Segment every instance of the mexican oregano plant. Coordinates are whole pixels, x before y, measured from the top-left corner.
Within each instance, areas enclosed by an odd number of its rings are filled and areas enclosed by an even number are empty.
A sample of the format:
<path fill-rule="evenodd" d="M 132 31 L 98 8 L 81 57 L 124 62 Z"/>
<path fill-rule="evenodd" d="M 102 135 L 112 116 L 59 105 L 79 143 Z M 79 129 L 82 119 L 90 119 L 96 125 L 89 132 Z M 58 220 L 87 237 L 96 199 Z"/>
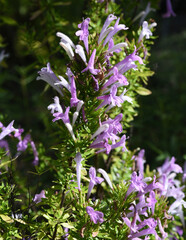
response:
<path fill-rule="evenodd" d="M 163 166 L 156 172 L 144 171 L 144 150 L 140 151 L 137 156 L 127 148 L 128 137 L 126 133 L 125 118 L 125 112 L 135 101 L 133 92 L 145 67 L 146 50 L 144 41 L 152 35 L 151 29 L 157 24 L 144 21 L 137 37 L 130 40 L 125 38 L 119 43 L 117 37 L 119 33 L 130 31 L 126 25 L 120 23 L 120 18 L 111 13 L 106 18 L 100 33 L 95 33 L 95 29 L 89 29 L 91 18 L 86 18 L 79 25 L 76 34 L 80 39 L 76 45 L 67 35 L 58 31 L 56 35 L 60 38 L 60 44 L 67 54 L 70 60 L 67 65 L 66 76 L 58 76 L 52 69 L 49 62 L 39 73 L 37 80 L 44 80 L 56 90 L 56 95 L 48 108 L 51 113 L 51 124 L 60 128 L 56 133 L 57 144 L 53 147 L 56 151 L 57 159 L 51 161 L 49 165 L 53 170 L 54 178 L 51 186 L 38 192 L 29 199 L 28 207 L 23 208 L 14 202 L 17 192 L 11 192 L 13 179 L 8 175 L 9 184 L 5 185 L 3 181 L 1 187 L 8 191 L 5 201 L 8 207 L 0 216 L 3 222 L 1 233 L 6 239 L 11 239 L 11 234 L 20 239 L 150 239 L 166 239 L 169 235 L 174 237 L 175 229 L 181 226 L 172 222 L 174 216 L 177 220 L 177 214 L 184 226 L 182 206 L 185 206 L 183 188 L 180 181 L 175 177 L 184 171 L 175 163 L 175 159 L 167 159 Z M 22 130 L 14 128 L 12 121 L 7 127 L 1 126 L 2 131 L 0 135 L 1 142 L 7 136 L 14 132 L 14 137 L 20 137 Z M 38 174 L 42 174 L 46 170 L 41 161 L 40 166 L 36 167 Z M 29 142 L 26 137 L 19 140 L 18 148 Z M 29 140 L 35 156 L 38 151 Z M 42 155 L 41 149 L 38 155 Z M 120 58 L 116 57 L 119 52 Z"/>

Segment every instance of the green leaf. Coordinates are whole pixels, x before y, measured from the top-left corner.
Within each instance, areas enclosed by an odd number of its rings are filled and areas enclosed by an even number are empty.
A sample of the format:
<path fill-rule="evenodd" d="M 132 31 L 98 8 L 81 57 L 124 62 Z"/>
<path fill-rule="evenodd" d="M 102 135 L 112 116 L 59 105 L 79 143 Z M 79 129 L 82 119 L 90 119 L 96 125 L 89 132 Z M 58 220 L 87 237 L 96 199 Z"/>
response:
<path fill-rule="evenodd" d="M 13 223 L 15 221 L 13 219 L 8 216 L 1 214 L 0 215 L 0 216 L 3 220 L 4 221 L 7 223 Z"/>
<path fill-rule="evenodd" d="M 70 229 L 74 228 L 75 227 L 71 224 L 73 223 L 61 223 L 62 226 Z"/>
<path fill-rule="evenodd" d="M 23 220 L 19 219 L 16 219 L 14 220 L 25 225 L 26 224 Z"/>
<path fill-rule="evenodd" d="M 1 168 L 6 165 L 7 165 L 16 159 L 12 159 L 12 160 L 4 162 L 0 164 L 0 168 Z"/>
<path fill-rule="evenodd" d="M 9 17 L 2 16 L 1 18 L 4 23 L 10 25 L 17 25 L 17 22 L 13 19 Z"/>
<path fill-rule="evenodd" d="M 138 88 L 134 90 L 140 95 L 145 95 L 143 96 L 150 95 L 152 92 L 150 90 L 143 87 L 138 87 Z"/>

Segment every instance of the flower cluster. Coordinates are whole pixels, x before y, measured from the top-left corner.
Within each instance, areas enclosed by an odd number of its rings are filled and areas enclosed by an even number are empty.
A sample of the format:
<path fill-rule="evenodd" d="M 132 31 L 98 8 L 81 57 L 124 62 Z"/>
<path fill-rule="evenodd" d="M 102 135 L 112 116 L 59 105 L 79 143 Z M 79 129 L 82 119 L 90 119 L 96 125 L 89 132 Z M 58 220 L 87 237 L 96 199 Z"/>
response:
<path fill-rule="evenodd" d="M 8 143 L 8 141 L 4 139 L 6 136 L 10 136 L 18 139 L 17 150 L 17 152 L 16 157 L 20 155 L 20 153 L 25 151 L 27 149 L 28 145 L 29 142 L 33 152 L 34 157 L 33 164 L 34 165 L 38 165 L 39 159 L 37 150 L 34 142 L 31 138 L 30 134 L 27 134 L 23 139 L 22 134 L 24 131 L 24 129 L 19 128 L 17 129 L 13 127 L 14 121 L 14 119 L 6 128 L 0 121 L 0 127 L 2 130 L 2 132 L 0 134 L 0 147 L 5 149 L 7 155 L 10 155 L 10 151 Z M 15 132 L 14 133 L 14 134 L 11 133 Z"/>
<path fill-rule="evenodd" d="M 72 63 L 77 61 L 77 54 L 83 62 L 84 67 L 80 71 L 80 76 L 76 71 L 76 70 L 68 67 L 66 74 L 68 78 L 68 81 L 61 76 L 57 77 L 51 69 L 49 63 L 47 64 L 47 68 L 42 68 L 39 72 L 39 76 L 37 80 L 41 79 L 45 81 L 58 91 L 61 97 L 63 98 L 67 90 L 71 95 L 69 106 L 61 105 L 58 97 L 54 97 L 54 103 L 48 106 L 49 111 L 50 110 L 54 117 L 53 121 L 57 121 L 61 119 L 75 142 L 77 137 L 73 130 L 75 124 L 80 114 L 82 108 L 82 116 L 85 121 L 88 109 L 87 108 L 85 98 L 80 91 L 76 89 L 76 85 L 80 82 L 79 76 L 88 77 L 94 86 L 95 95 L 98 103 L 95 111 L 109 112 L 113 107 L 122 107 L 122 104 L 126 101 L 132 104 L 132 99 L 128 96 L 126 96 L 127 90 L 122 88 L 130 84 L 127 79 L 123 74 L 132 69 L 136 70 L 138 66 L 137 67 L 136 60 L 139 64 L 143 64 L 143 60 L 137 54 L 137 50 L 135 47 L 134 52 L 125 57 L 124 59 L 113 66 L 110 59 L 114 52 L 122 51 L 120 48 L 127 47 L 127 43 L 124 42 L 114 45 L 114 35 L 120 31 L 129 29 L 123 24 L 119 24 L 120 18 L 118 18 L 111 13 L 106 20 L 96 43 L 98 47 L 91 50 L 88 43 L 89 33 L 88 28 L 90 20 L 89 18 L 85 19 L 82 23 L 77 26 L 82 30 L 77 31 L 76 34 L 80 38 L 80 42 L 83 41 L 84 47 L 81 45 L 75 45 L 68 36 L 58 31 L 57 36 L 61 38 L 60 45 L 64 48 L 72 62 Z M 100 121 L 100 126 L 95 133 L 91 135 L 91 140 L 95 140 L 90 144 L 90 148 L 97 149 L 95 148 L 101 149 L 97 153 L 105 151 L 108 155 L 111 150 L 121 146 L 124 152 L 126 149 L 125 144 L 126 136 L 124 135 L 120 137 L 117 135 L 123 132 L 120 122 L 122 119 L 122 114 L 120 114 L 113 119 L 109 118 L 108 120 Z M 98 53 L 99 46 L 102 46 L 102 51 Z M 70 120 L 69 114 L 72 113 L 72 120 Z M 115 21 L 115 25 L 111 26 L 112 21 Z M 103 54 L 102 60 L 98 57 Z M 119 91 L 121 95 L 117 95 Z M 103 101 L 100 104 L 99 101 Z M 84 50 L 85 46 L 86 53 Z"/>
<path fill-rule="evenodd" d="M 86 152 L 94 150 L 93 152 L 97 154 L 104 152 L 108 155 L 114 150 L 120 147 L 123 152 L 127 151 L 126 144 L 127 137 L 123 132 L 122 119 L 123 121 L 123 115 L 120 110 L 124 102 L 133 103 L 133 99 L 126 95 L 131 82 L 127 78 L 129 72 L 138 70 L 140 65 L 144 65 L 144 61 L 139 55 L 135 45 L 130 54 L 126 55 L 123 60 L 113 64 L 112 57 L 119 52 L 128 46 L 127 42 L 114 43 L 114 37 L 120 30 L 129 30 L 124 24 L 120 24 L 120 19 L 111 13 L 106 20 L 99 35 L 89 45 L 89 28 L 90 18 L 86 18 L 78 26 L 79 30 L 75 33 L 79 38 L 79 44 L 75 45 L 70 38 L 61 32 L 57 32 L 57 36 L 61 38 L 59 45 L 63 47 L 70 59 L 66 72 L 67 80 L 61 76 L 57 76 L 50 68 L 50 63 L 48 63 L 46 68 L 42 68 L 37 79 L 45 81 L 53 87 L 61 96 L 54 96 L 54 102 L 48 106 L 48 109 L 54 117 L 53 122 L 62 120 L 65 131 L 67 128 L 73 141 L 73 151 L 72 155 L 75 163 L 78 191 L 81 195 L 82 189 L 81 177 L 82 173 L 82 166 L 85 166 L 86 158 Z M 157 176 L 144 178 L 144 150 L 141 150 L 137 156 L 133 158 L 139 171 L 139 175 L 135 170 L 132 174 L 131 180 L 123 200 L 128 201 L 133 193 L 135 198 L 124 211 L 120 213 L 124 224 L 129 227 L 128 239 L 141 239 L 138 237 L 144 237 L 148 240 L 150 235 L 155 235 L 155 239 L 164 239 L 168 236 L 164 229 L 164 223 L 160 218 L 156 216 L 156 208 L 158 204 L 158 197 L 165 196 L 172 196 L 180 199 L 179 203 L 184 204 L 182 190 L 179 186 L 179 184 L 170 173 L 174 166 L 177 173 L 182 171 L 176 165 L 164 166 L 159 171 L 159 178 L 157 181 Z M 96 176 L 96 168 L 92 166 L 89 169 L 89 185 L 85 192 L 87 200 L 90 201 L 92 192 L 96 185 L 100 184 L 105 180 L 114 192 L 113 184 L 106 171 L 101 168 L 97 169 L 97 173 L 101 173 L 102 177 Z M 104 223 L 104 213 L 93 209 L 88 202 L 83 206 L 90 218 L 90 221 L 95 224 Z M 144 20 L 137 44 L 143 45 L 143 38 L 149 39 L 152 35 L 151 28 L 156 26 L 156 22 L 150 25 Z M 178 207 L 178 202 L 177 202 L 170 206 L 169 212 L 173 215 Z M 79 137 L 79 130 L 85 136 L 85 140 Z M 114 112 L 113 109 L 118 109 L 119 114 Z M 89 123 L 95 117 L 94 124 Z M 87 126 L 82 129 L 82 123 Z M 171 190 L 177 188 L 177 192 Z"/>
<path fill-rule="evenodd" d="M 158 168 L 159 177 L 159 181 L 163 184 L 163 188 L 161 192 L 162 195 L 167 197 L 168 198 L 173 198 L 174 202 L 170 205 L 170 207 L 168 211 L 169 214 L 179 216 L 180 219 L 184 227 L 185 225 L 184 216 L 182 207 L 186 208 L 186 201 L 184 201 L 185 195 L 183 191 L 184 187 L 185 186 L 181 186 L 181 181 L 177 180 L 176 178 L 178 173 L 183 173 L 182 169 L 179 165 L 175 163 L 175 158 L 173 157 L 172 156 L 171 160 L 167 159 L 166 160 L 162 166 Z"/>

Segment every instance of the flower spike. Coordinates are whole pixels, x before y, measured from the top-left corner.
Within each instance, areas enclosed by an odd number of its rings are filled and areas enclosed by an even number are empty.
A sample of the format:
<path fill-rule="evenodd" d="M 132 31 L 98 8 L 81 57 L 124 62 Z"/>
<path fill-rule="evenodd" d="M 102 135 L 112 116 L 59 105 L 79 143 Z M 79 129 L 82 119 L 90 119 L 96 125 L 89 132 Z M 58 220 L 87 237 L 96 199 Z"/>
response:
<path fill-rule="evenodd" d="M 81 191 L 81 186 L 80 188 L 81 182 L 81 168 L 82 166 L 81 161 L 85 159 L 83 158 L 82 158 L 81 154 L 79 151 L 76 155 L 75 159 L 74 159 L 76 163 L 76 168 L 77 182 L 79 191 Z"/>

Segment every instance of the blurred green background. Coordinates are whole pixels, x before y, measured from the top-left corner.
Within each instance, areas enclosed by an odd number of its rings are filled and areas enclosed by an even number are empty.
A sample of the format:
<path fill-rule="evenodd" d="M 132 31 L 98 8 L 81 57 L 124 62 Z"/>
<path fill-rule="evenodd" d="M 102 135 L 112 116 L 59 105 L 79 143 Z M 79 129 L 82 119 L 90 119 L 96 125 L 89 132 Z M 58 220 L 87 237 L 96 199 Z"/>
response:
<path fill-rule="evenodd" d="M 37 73 L 41 68 L 46 66 L 47 62 L 51 62 L 52 68 L 60 74 L 65 72 L 66 65 L 68 58 L 59 45 L 59 40 L 55 35 L 57 31 L 64 32 L 76 42 L 78 38 L 73 34 L 77 29 L 77 24 L 81 22 L 84 10 L 86 10 L 88 5 L 88 1 L 82 0 L 56 0 L 19 0 L 15 1 L 9 0 L 0 0 L 0 51 L 4 49 L 10 55 L 0 65 L 0 120 L 7 124 L 14 118 L 17 125 L 23 127 L 26 132 L 31 131 L 32 137 L 36 142 L 43 142 L 46 148 L 53 145 L 53 137 L 48 138 L 48 134 L 52 132 L 49 115 L 47 108 L 55 94 L 54 90 L 46 86 L 43 81 L 36 81 Z M 131 149 L 139 147 L 146 149 L 146 158 L 151 167 L 155 167 L 161 164 L 167 156 L 175 156 L 181 165 L 184 161 L 185 155 L 186 134 L 185 123 L 186 83 L 185 79 L 186 75 L 186 51 L 185 47 L 186 37 L 186 2 L 179 0 L 172 0 L 174 10 L 177 15 L 176 17 L 162 18 L 162 14 L 165 13 L 165 0 L 152 2 L 158 2 L 158 8 L 156 12 L 151 12 L 146 19 L 154 18 L 158 25 L 155 34 L 158 36 L 152 49 L 150 61 L 150 67 L 156 74 L 149 79 L 149 84 L 148 88 L 152 91 L 151 95 L 144 97 L 140 96 L 138 100 L 140 104 L 139 113 L 138 117 L 131 123 L 131 127 L 128 132 L 130 139 L 129 145 Z M 139 10 L 144 10 L 149 1 L 140 1 L 136 0 L 136 7 L 140 4 L 140 8 L 135 10 L 136 15 Z M 125 18 L 126 7 L 130 1 L 116 1 L 122 7 Z"/>

